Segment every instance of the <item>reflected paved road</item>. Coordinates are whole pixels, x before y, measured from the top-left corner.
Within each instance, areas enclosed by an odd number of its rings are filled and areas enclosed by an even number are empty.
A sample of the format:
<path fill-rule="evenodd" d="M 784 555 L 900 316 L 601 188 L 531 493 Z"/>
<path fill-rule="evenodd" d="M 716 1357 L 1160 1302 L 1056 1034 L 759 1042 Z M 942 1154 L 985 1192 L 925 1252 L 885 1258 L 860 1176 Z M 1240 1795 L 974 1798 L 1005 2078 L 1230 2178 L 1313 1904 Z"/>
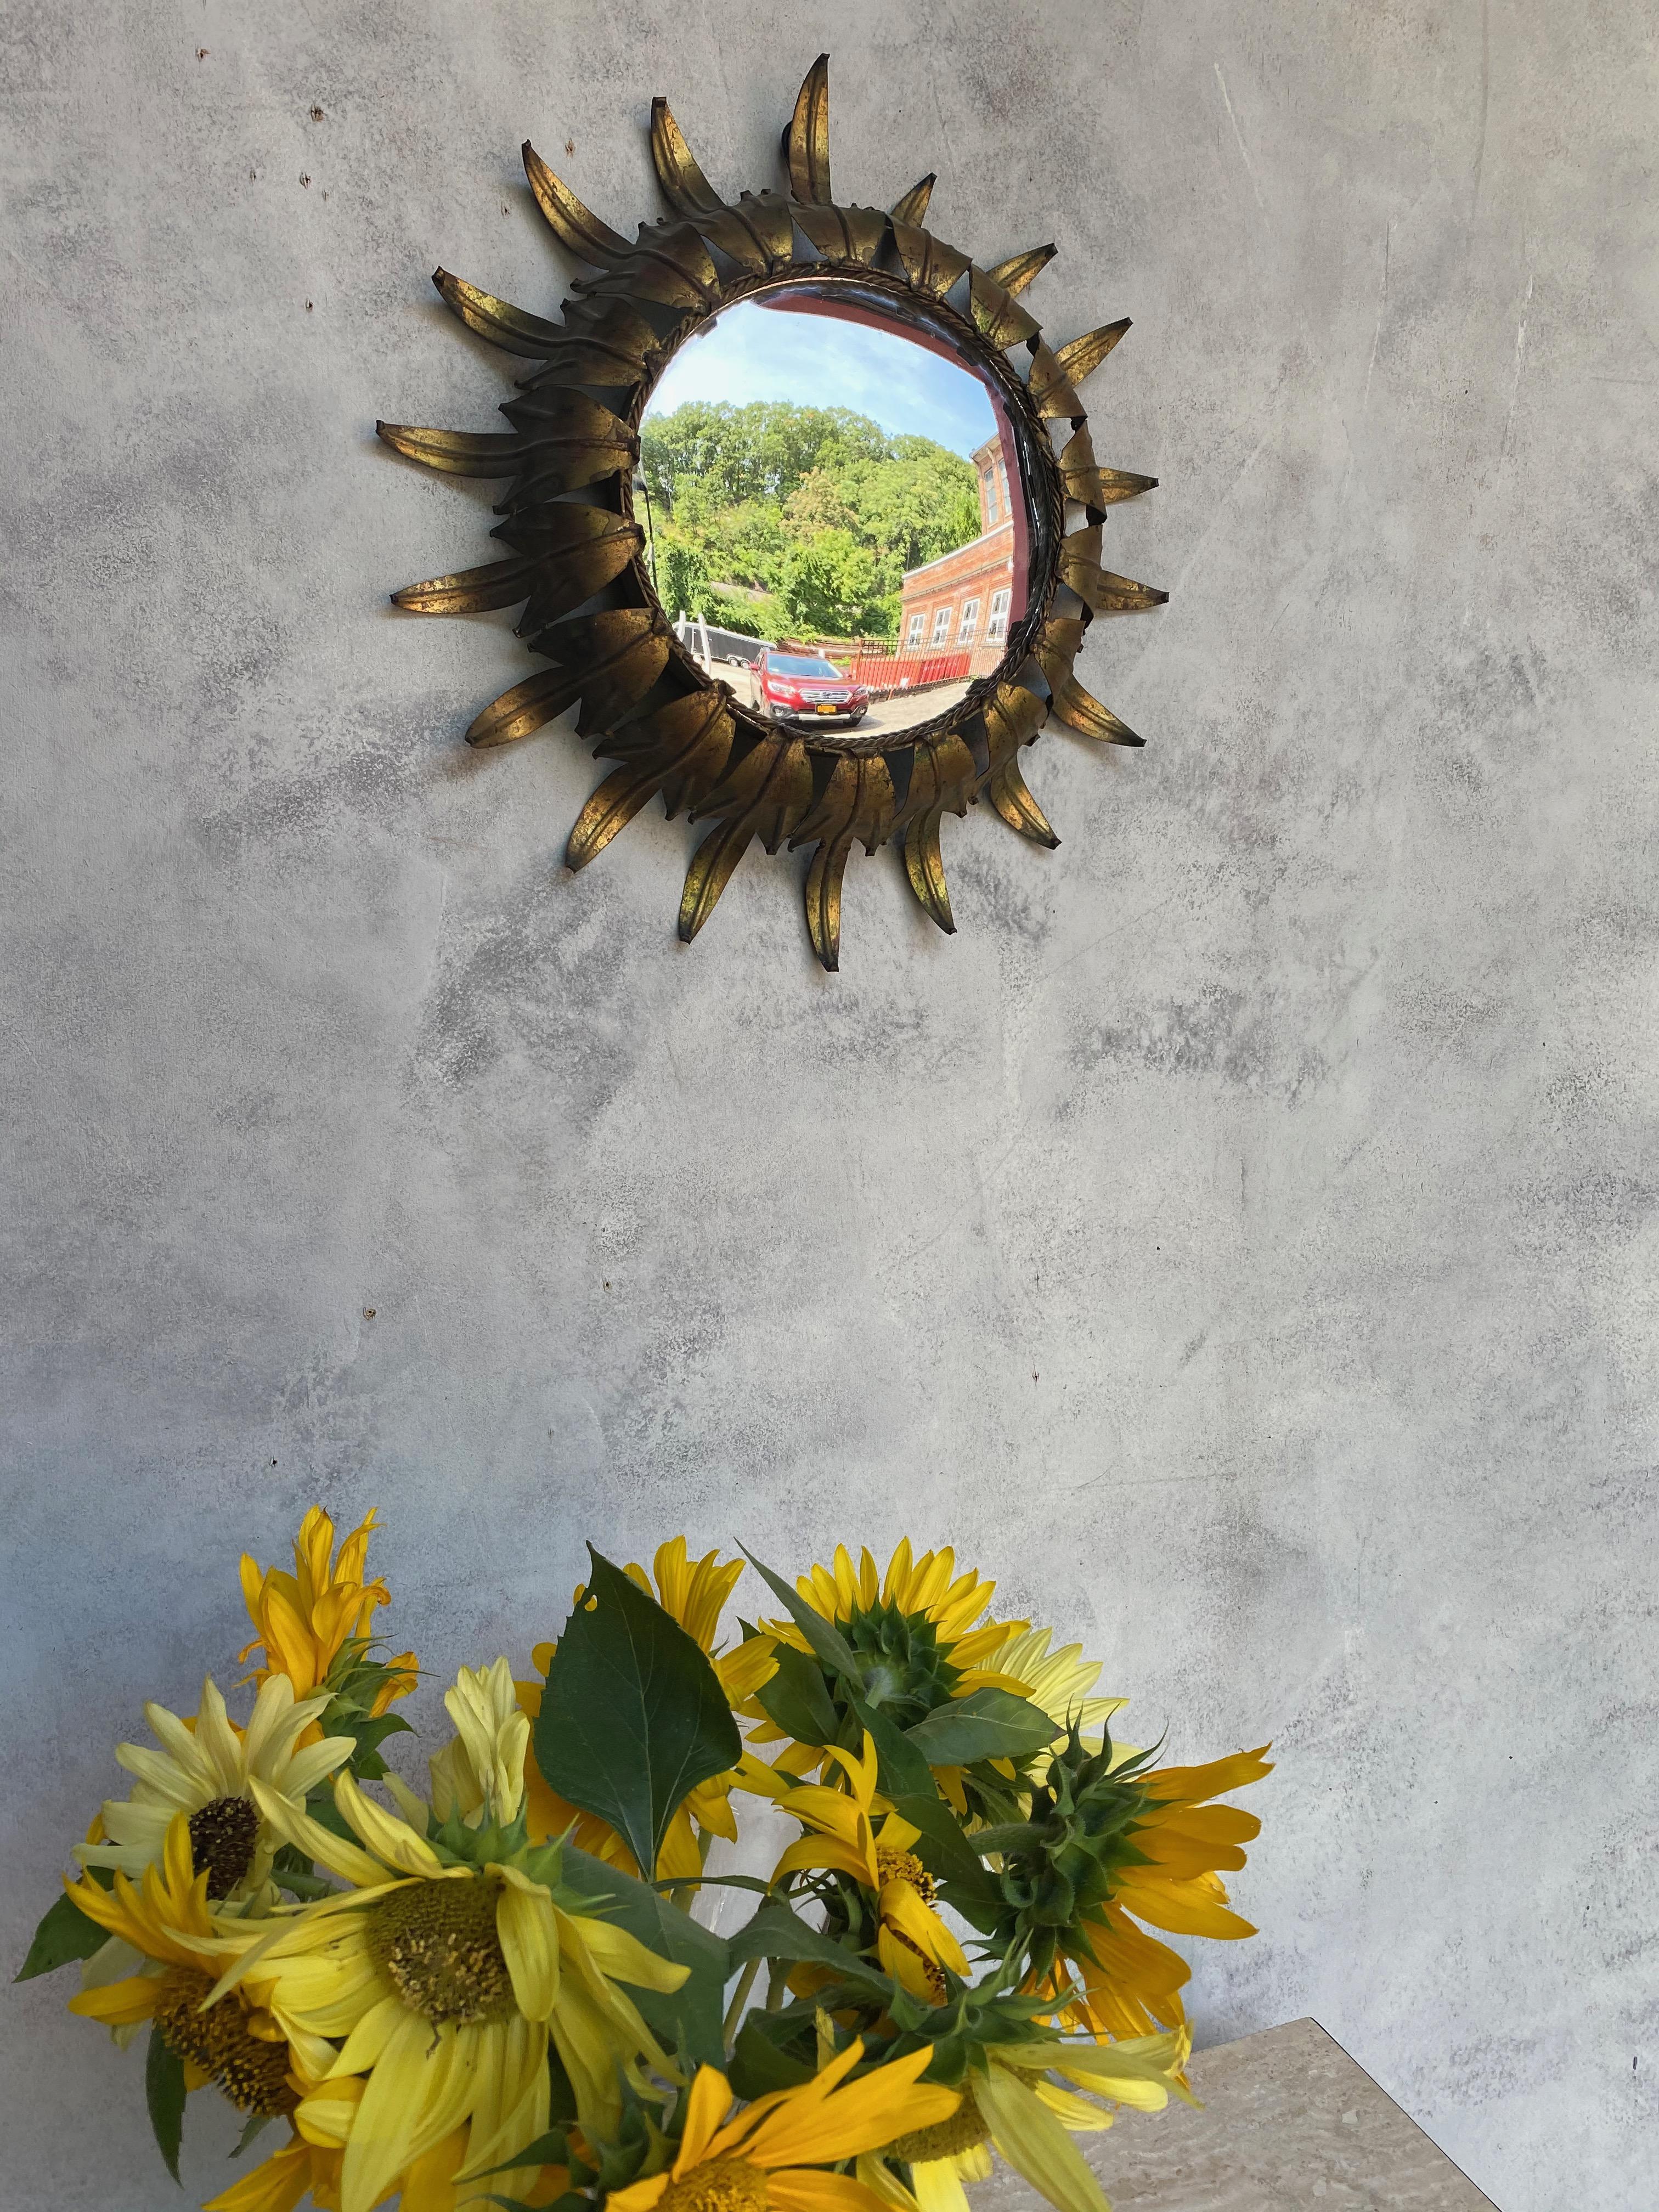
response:
<path fill-rule="evenodd" d="M 899 732 L 944 712 L 963 696 L 969 687 L 965 681 L 927 687 L 927 690 L 901 695 L 873 704 L 859 730 L 860 735 L 874 732 Z M 731 685 L 738 699 L 751 704 L 758 704 L 758 685 L 749 669 L 743 664 L 715 661 L 711 672 Z"/>
<path fill-rule="evenodd" d="M 901 695 L 874 704 L 860 728 L 860 734 L 876 731 L 898 732 L 939 714 L 963 698 L 969 688 L 967 681 L 930 686 L 924 691 Z"/>

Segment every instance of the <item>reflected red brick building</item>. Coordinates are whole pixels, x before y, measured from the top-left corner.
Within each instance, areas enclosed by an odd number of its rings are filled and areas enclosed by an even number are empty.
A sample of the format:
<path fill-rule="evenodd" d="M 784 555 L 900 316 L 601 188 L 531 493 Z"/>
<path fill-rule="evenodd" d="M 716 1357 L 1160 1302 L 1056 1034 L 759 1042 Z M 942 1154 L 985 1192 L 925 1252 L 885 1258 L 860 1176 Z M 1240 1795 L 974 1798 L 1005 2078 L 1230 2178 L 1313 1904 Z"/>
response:
<path fill-rule="evenodd" d="M 991 672 L 1002 655 L 1010 623 L 1024 610 L 1013 608 L 1018 529 L 1011 499 L 1004 440 L 993 436 L 972 454 L 979 487 L 981 535 L 970 543 L 903 575 L 898 649 L 900 656 L 968 651 L 970 678 Z"/>

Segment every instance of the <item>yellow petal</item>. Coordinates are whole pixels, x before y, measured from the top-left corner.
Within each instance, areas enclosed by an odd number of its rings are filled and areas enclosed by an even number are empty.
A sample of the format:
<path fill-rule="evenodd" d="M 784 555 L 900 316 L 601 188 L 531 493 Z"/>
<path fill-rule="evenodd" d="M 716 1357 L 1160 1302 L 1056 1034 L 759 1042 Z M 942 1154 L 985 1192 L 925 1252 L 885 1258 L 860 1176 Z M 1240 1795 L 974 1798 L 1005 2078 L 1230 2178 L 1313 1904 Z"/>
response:
<path fill-rule="evenodd" d="M 307 2194 L 311 2181 L 312 2159 L 305 2142 L 293 2141 L 208 2203 L 203 2212 L 293 2212 Z"/>
<path fill-rule="evenodd" d="M 669 2174 L 664 2172 L 621 2189 L 609 2191 L 606 2198 L 607 2212 L 652 2212 L 669 2185 Z"/>
<path fill-rule="evenodd" d="M 559 1941 L 552 1900 L 545 1888 L 508 1882 L 502 1885 L 497 1908 L 497 1931 L 519 2008 L 527 2019 L 542 2022 L 549 2020 L 558 1997 L 560 1984 Z"/>
<path fill-rule="evenodd" d="M 1036 2096 L 1071 2133 L 1102 2131 L 1112 2125 L 1112 2116 L 1083 2097 L 1060 2088 L 1047 2081 L 1039 2080 L 1033 2084 Z M 1159 2110 L 1168 2099 L 1161 2094 L 1157 2104 L 1145 2108 Z"/>
<path fill-rule="evenodd" d="M 878 1875 L 872 1854 L 861 1852 L 848 1844 L 833 1838 L 820 1835 L 804 1837 L 787 1847 L 777 1861 L 772 1879 L 775 1883 L 790 1872 L 819 1869 L 844 1872 L 866 1887 L 874 1889 L 878 1885 Z"/>
<path fill-rule="evenodd" d="M 427 1842 L 403 1820 L 394 1817 L 367 1796 L 349 1772 L 336 1778 L 333 1792 L 338 1810 L 369 1850 L 387 1866 L 404 1874 L 431 1879 L 441 1876 L 446 1869 Z"/>
<path fill-rule="evenodd" d="M 985 2075 L 974 2076 L 973 2093 L 1000 2152 L 1060 2212 L 1109 2212 L 1103 2191 L 1061 2123 L 1016 2075 L 993 2063 Z"/>
<path fill-rule="evenodd" d="M 283 1840 L 293 1844 L 307 1859 L 324 1867 L 359 1888 L 380 1887 L 388 1881 L 388 1869 L 345 1839 L 338 1838 L 290 1802 L 254 1777 L 248 1785 L 262 1816 Z"/>
<path fill-rule="evenodd" d="M 908 1882 L 894 1880 L 882 1886 L 878 1908 L 884 1921 L 915 1942 L 928 1956 L 966 1979 L 969 1973 L 969 1963 L 957 1938 Z"/>
<path fill-rule="evenodd" d="M 362 2079 L 356 2078 L 325 2083 L 308 2092 L 292 2118 L 296 2130 L 307 2142 L 324 2147 L 343 2147 L 348 2139 L 366 2084 Z"/>
<path fill-rule="evenodd" d="M 579 1944 L 603 1973 L 615 1979 L 669 1995 L 678 1990 L 690 1976 L 690 1967 L 663 1959 L 623 1929 L 611 1923 L 582 1916 L 557 1914 L 562 1945 Z"/>
<path fill-rule="evenodd" d="M 1243 1940 L 1256 1933 L 1255 1926 L 1229 1909 L 1218 1883 L 1212 1888 L 1200 1881 L 1162 1882 L 1146 1879 L 1146 1869 L 1137 1869 L 1122 1878 L 1114 1899 L 1123 1910 L 1168 1932 L 1203 1936 L 1219 1940 Z"/>
<path fill-rule="evenodd" d="M 860 1806 L 867 1811 L 874 1796 L 878 1778 L 878 1764 L 872 1733 L 866 1729 L 863 1736 L 862 1757 L 838 1745 L 825 1746 L 827 1756 L 843 1767 L 853 1786 L 854 1795 Z"/>
<path fill-rule="evenodd" d="M 68 2001 L 68 2010 L 78 2016 L 92 2019 L 109 2026 L 131 2025 L 152 2018 L 161 1987 L 160 1975 L 141 1975 L 80 1992 Z"/>
<path fill-rule="evenodd" d="M 923 2162 L 912 2166 L 913 2183 L 921 2212 L 969 2212 L 969 2202 L 953 2160 L 945 2159 Z"/>
<path fill-rule="evenodd" d="M 1272 1764 L 1262 1756 L 1271 1746 L 1264 1745 L 1253 1751 L 1243 1752 L 1202 1765 L 1161 1768 L 1146 1776 L 1143 1785 L 1148 1796 L 1157 1802 L 1178 1799 L 1194 1804 L 1255 1782 L 1273 1771 Z"/>
<path fill-rule="evenodd" d="M 883 2212 L 882 2200 L 863 2184 L 852 2177 L 808 2169 L 793 2169 L 768 2175 L 767 2203 L 778 2212 Z"/>
<path fill-rule="evenodd" d="M 709 2143 L 732 2105 L 732 2093 L 726 2075 L 707 2063 L 699 2068 L 688 2098 L 685 2122 L 681 2144 L 672 2170 L 677 2179 L 703 2159 Z"/>

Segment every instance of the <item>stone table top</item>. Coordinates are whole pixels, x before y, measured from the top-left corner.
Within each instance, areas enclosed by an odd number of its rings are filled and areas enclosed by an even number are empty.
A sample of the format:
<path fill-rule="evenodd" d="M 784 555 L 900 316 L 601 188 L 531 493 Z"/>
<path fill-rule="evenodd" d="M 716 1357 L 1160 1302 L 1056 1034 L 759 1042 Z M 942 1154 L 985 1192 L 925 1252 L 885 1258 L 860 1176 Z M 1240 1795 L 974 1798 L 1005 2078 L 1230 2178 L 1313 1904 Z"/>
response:
<path fill-rule="evenodd" d="M 1497 2208 L 1315 2021 L 1304 2019 L 1194 2054 L 1188 2075 L 1203 2111 L 1174 2103 L 1161 2115 L 1122 2114 L 1109 2131 L 1077 2139 L 1117 2212 L 1497 2212 Z M 973 2212 L 1030 2212 L 1031 2190 L 999 2160 L 993 2179 L 972 2191 Z"/>

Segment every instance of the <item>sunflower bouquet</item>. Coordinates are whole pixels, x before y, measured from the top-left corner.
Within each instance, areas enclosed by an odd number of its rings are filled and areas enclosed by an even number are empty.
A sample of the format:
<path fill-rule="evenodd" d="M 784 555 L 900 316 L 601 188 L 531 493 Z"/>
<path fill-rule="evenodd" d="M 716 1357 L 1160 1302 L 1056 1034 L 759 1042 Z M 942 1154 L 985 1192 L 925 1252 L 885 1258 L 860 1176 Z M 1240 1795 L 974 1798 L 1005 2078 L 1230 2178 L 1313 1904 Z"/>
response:
<path fill-rule="evenodd" d="M 1149 1932 L 1247 1937 L 1222 1884 L 1260 1824 L 1216 1799 L 1270 1771 L 1260 1751 L 1180 1768 L 1112 1740 L 1117 1701 L 1093 1694 L 1099 1668 L 1043 1629 L 991 1616 L 994 1587 L 943 1552 L 836 1558 L 792 1583 L 750 1561 L 780 1611 L 717 1641 L 745 1560 L 690 1559 L 683 1537 L 623 1569 L 597 1553 L 558 1640 L 535 1647 L 535 1680 L 514 1680 L 506 1659 L 459 1673 L 443 1699 L 452 1729 L 417 1792 L 383 1756 L 420 1672 L 413 1652 L 386 1656 L 374 1622 L 389 1595 L 367 1567 L 374 1516 L 344 1541 L 319 1508 L 301 1527 L 291 1574 L 242 1559 L 252 1708 L 239 1723 L 210 1679 L 194 1717 L 145 1707 L 155 1744 L 118 1748 L 131 1790 L 104 1804 L 33 1941 L 22 1976 L 80 1964 L 71 2011 L 103 2023 L 124 2046 L 144 2033 L 147 2108 L 174 2179 L 188 2099 L 211 2085 L 247 2117 L 238 2157 L 273 2124 L 286 2137 L 210 2202 L 213 2212 L 365 2212 L 394 2199 L 407 2212 L 490 2204 L 519 2212 L 962 2212 L 994 2148 L 1060 2212 L 1106 2212 L 1073 2136 L 1186 2096 L 1185 1962 Z M 769 1873 L 730 1871 L 743 1802 L 787 1841 Z M 736 1932 L 715 1933 L 716 1905 L 736 1892 Z"/>

